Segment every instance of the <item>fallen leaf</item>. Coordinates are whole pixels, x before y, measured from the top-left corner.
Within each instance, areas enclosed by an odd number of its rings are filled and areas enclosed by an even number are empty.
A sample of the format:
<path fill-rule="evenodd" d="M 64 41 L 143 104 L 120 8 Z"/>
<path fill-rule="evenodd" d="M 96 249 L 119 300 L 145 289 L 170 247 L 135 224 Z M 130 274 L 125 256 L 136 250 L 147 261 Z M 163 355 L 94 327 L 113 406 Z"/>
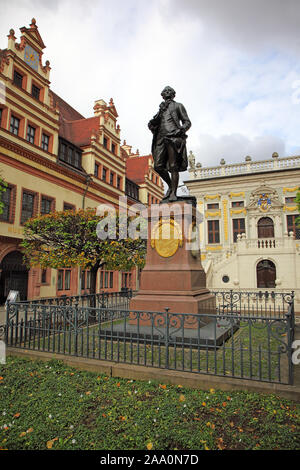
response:
<path fill-rule="evenodd" d="M 152 450 L 153 446 L 153 445 L 150 441 L 146 446 L 148 450 Z"/>
<path fill-rule="evenodd" d="M 51 440 L 47 441 L 46 445 L 48 449 L 51 449 L 52 448 L 55 441 L 59 439 L 57 437 Z"/>
<path fill-rule="evenodd" d="M 165 384 L 163 385 L 159 384 L 159 387 L 163 389 L 166 389 L 166 385 Z"/>
<path fill-rule="evenodd" d="M 21 413 L 17 413 L 12 417 L 17 418 L 19 418 L 20 414 Z"/>
<path fill-rule="evenodd" d="M 185 397 L 182 393 L 179 398 L 180 403 L 181 402 L 184 402 L 185 401 Z"/>
<path fill-rule="evenodd" d="M 33 428 L 32 427 L 28 429 L 27 432 L 28 433 L 29 433 L 33 432 Z"/>
<path fill-rule="evenodd" d="M 19 436 L 19 437 L 23 437 L 26 436 L 26 432 L 21 432 Z"/>

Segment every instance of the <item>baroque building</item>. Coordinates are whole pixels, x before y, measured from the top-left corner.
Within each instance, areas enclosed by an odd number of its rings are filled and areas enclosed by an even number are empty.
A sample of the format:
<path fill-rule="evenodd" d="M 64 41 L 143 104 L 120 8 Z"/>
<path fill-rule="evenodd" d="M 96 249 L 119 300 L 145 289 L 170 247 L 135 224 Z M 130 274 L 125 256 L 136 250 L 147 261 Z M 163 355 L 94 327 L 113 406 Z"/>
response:
<path fill-rule="evenodd" d="M 34 18 L 29 26 L 20 28 L 21 34 L 19 43 L 12 28 L 9 32 L 7 48 L 0 50 L 0 175 L 8 184 L 7 192 L 3 193 L 4 210 L 0 217 L 0 304 L 4 302 L 9 290 L 19 290 L 22 299 L 28 299 L 61 295 L 72 295 L 89 291 L 89 272 L 76 269 L 64 269 L 58 270 L 33 268 L 29 270 L 23 264 L 20 246 L 25 221 L 39 214 L 46 214 L 50 212 L 83 208 L 95 208 L 102 203 L 108 203 L 118 207 L 120 197 L 126 196 L 128 205 L 138 202 L 154 202 L 145 196 L 146 192 L 160 199 L 163 195 L 163 186 L 158 174 L 149 182 L 150 168 L 141 175 L 139 170 L 141 161 L 147 161 L 151 168 L 151 157 L 136 156 L 127 168 L 127 162 L 132 156 L 128 146 L 121 144 L 117 110 L 112 98 L 108 103 L 102 99 L 95 101 L 91 117 L 86 118 L 55 93 L 50 86 L 50 62 L 42 60 L 45 46 Z M 134 270 L 127 273 L 99 271 L 97 289 L 116 291 L 124 287 L 136 288 L 139 274 Z"/>
<path fill-rule="evenodd" d="M 202 216 L 199 228 L 201 248 L 202 262 L 207 275 L 207 283 L 209 288 L 243 290 L 296 291 L 296 308 L 300 312 L 300 229 L 296 224 L 296 219 L 299 215 L 295 200 L 300 184 L 300 156 L 280 158 L 275 151 L 271 158 L 261 161 L 253 161 L 248 155 L 243 163 L 227 164 L 222 159 L 219 166 L 209 167 L 202 167 L 200 163 L 195 164 L 194 156 L 190 154 L 189 180 L 185 182 L 190 194 L 197 198 L 197 207 Z"/>

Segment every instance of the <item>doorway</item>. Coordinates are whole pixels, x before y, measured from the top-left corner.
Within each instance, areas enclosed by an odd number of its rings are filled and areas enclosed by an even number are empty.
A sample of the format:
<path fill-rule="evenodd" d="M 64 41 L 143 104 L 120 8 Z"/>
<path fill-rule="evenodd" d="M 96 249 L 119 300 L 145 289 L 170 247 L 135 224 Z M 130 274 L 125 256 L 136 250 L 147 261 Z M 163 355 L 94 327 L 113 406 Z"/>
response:
<path fill-rule="evenodd" d="M 4 304 L 10 290 L 14 290 L 19 291 L 20 296 L 20 300 L 27 300 L 28 278 L 28 271 L 27 267 L 23 263 L 23 256 L 21 252 L 17 251 L 12 251 L 4 257 L 0 265 L 0 304 Z"/>
<path fill-rule="evenodd" d="M 275 288 L 276 286 L 275 282 L 276 278 L 276 269 L 275 265 L 272 261 L 268 260 L 261 260 L 257 265 L 256 272 L 257 270 L 257 287 L 260 288 Z"/>

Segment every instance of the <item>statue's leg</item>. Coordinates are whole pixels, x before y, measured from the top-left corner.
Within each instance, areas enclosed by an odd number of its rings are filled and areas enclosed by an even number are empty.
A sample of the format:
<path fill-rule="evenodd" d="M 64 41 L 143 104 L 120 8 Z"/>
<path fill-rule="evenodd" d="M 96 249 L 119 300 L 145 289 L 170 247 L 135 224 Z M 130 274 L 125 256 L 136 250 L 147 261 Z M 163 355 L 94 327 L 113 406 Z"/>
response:
<path fill-rule="evenodd" d="M 173 145 L 171 144 L 169 145 L 168 146 L 168 150 L 169 166 L 171 174 L 171 190 L 170 194 L 169 201 L 176 201 L 177 199 L 177 191 L 179 180 L 179 173 L 177 169 L 177 155 Z"/>
<path fill-rule="evenodd" d="M 154 161 L 155 159 L 154 169 L 168 186 L 168 190 L 165 196 L 164 195 L 164 199 L 168 198 L 171 192 L 172 188 L 172 183 L 168 170 L 166 169 L 167 165 L 167 160 L 168 156 L 166 147 L 163 139 L 159 139 L 156 148 L 155 156 Z"/>

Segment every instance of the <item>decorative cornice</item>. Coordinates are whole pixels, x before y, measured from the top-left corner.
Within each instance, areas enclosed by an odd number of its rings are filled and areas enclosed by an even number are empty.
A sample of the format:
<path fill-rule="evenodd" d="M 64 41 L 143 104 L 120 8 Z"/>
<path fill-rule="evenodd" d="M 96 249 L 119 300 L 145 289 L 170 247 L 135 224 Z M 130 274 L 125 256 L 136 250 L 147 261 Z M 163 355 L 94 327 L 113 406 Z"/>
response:
<path fill-rule="evenodd" d="M 220 197 L 220 194 L 215 194 L 217 195 L 206 195 L 204 196 L 205 200 L 207 200 L 220 199 L 221 195 Z"/>
<path fill-rule="evenodd" d="M 230 209 L 230 215 L 232 216 L 234 214 L 239 214 L 244 213 L 246 216 L 247 211 L 246 213 L 246 208 L 241 208 L 243 209 Z"/>
<path fill-rule="evenodd" d="M 294 192 L 299 190 L 300 188 L 300 186 L 296 186 L 292 188 L 291 188 L 284 187 L 283 189 L 283 193 L 290 192 Z"/>
<path fill-rule="evenodd" d="M 209 211 L 207 211 L 206 210 L 205 215 L 206 219 L 208 217 L 221 217 L 221 210 L 217 210 L 213 212 Z"/>
<path fill-rule="evenodd" d="M 245 192 L 243 191 L 235 193 L 234 192 L 230 192 L 229 195 L 230 198 L 237 197 L 245 197 Z"/>

